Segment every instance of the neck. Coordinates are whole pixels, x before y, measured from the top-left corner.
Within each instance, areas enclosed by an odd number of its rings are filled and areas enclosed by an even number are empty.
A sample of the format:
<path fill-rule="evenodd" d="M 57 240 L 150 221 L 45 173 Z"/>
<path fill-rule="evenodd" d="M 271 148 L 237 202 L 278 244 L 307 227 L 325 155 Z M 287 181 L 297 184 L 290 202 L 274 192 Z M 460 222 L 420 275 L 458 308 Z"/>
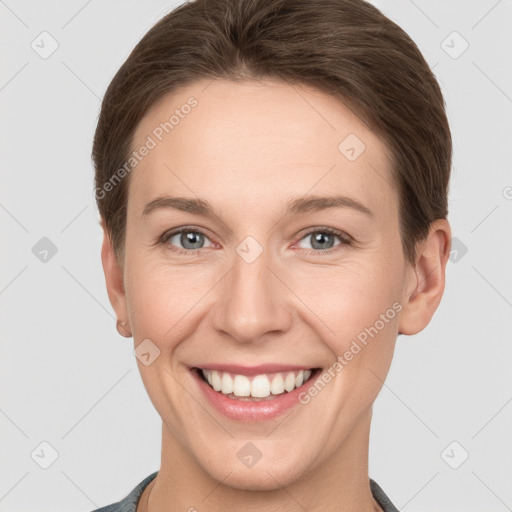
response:
<path fill-rule="evenodd" d="M 228 503 L 231 510 L 282 512 L 335 512 L 370 512 L 381 511 L 370 493 L 368 471 L 368 451 L 371 411 L 368 411 L 354 427 L 342 444 L 329 457 L 315 461 L 315 465 L 303 473 L 300 478 L 285 486 L 280 485 L 277 480 L 273 490 L 245 490 L 229 485 L 229 474 L 220 483 L 199 465 L 194 457 L 184 449 L 165 425 L 162 426 L 162 450 L 161 467 L 157 476 L 145 490 L 139 502 L 136 512 L 162 512 L 170 510 L 179 510 L 209 512 L 224 512 Z"/>

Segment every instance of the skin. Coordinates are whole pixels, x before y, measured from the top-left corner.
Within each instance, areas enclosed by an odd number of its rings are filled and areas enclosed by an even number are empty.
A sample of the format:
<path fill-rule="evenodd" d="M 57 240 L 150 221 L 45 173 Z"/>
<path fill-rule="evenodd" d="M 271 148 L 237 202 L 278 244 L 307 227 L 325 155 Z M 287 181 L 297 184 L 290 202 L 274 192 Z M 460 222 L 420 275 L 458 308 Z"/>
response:
<path fill-rule="evenodd" d="M 148 112 L 136 130 L 132 147 L 139 148 L 155 128 L 193 95 L 199 103 L 135 168 L 130 176 L 124 261 L 116 260 L 108 233 L 104 230 L 102 259 L 110 302 L 136 345 L 149 338 L 161 353 L 148 367 L 136 360 L 150 399 L 162 418 L 162 456 L 159 474 L 140 499 L 137 511 L 195 510 L 213 512 L 229 510 L 257 511 L 380 511 L 372 497 L 368 477 L 368 447 L 372 407 L 389 369 L 398 333 L 413 335 L 427 326 L 442 297 L 451 235 L 447 220 L 435 220 L 426 239 L 418 244 L 416 262 L 405 261 L 399 233 L 398 189 L 394 185 L 386 146 L 341 102 L 314 89 L 267 80 L 238 82 L 220 80 L 197 82 L 166 96 Z M 272 421 L 247 424 L 221 416 L 202 395 L 187 368 L 209 363 L 260 364 L 276 362 L 328 369 L 350 346 L 353 340 L 398 301 L 402 308 L 307 405 L 299 405 Z M 346 206 L 284 216 L 288 199 L 310 195 L 329 196 L 341 194 L 365 204 L 373 216 Z M 146 203 L 164 194 L 208 200 L 217 212 L 212 218 L 168 208 L 142 215 Z M 198 254 L 181 254 L 172 250 L 192 251 L 175 236 L 162 240 L 163 233 L 181 226 L 200 228 L 206 236 Z M 323 245 L 333 252 L 324 255 L 307 231 L 324 233 L 322 226 L 337 229 L 353 238 L 346 244 L 335 235 Z M 355 134 L 367 147 L 355 161 L 349 161 L 337 146 L 350 134 Z M 235 248 L 248 236 L 252 236 L 264 250 L 252 264 L 239 257 Z M 239 450 L 250 440 L 263 454 L 255 466 L 248 468 L 236 457 Z"/>

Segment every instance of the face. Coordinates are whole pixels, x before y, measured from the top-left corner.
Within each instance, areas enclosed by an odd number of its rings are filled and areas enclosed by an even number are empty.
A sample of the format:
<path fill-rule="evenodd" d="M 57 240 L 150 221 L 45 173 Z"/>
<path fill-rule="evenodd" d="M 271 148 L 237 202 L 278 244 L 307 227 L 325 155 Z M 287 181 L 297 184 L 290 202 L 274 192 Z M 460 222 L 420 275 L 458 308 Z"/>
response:
<path fill-rule="evenodd" d="M 270 81 L 236 83 L 218 80 L 198 82 L 166 97 L 149 111 L 136 130 L 132 147 L 152 146 L 130 174 L 124 263 L 119 269 L 125 287 L 115 294 L 110 274 L 110 295 L 119 318 L 128 320 L 136 347 L 145 340 L 146 364 L 137 360 L 144 385 L 164 424 L 164 445 L 172 445 L 198 470 L 220 481 L 230 472 L 230 485 L 246 489 L 272 489 L 298 480 L 327 460 L 346 453 L 356 431 L 367 431 L 372 405 L 385 379 L 406 305 L 418 280 L 417 270 L 404 259 L 399 231 L 398 192 L 392 178 L 390 161 L 384 144 L 342 102 L 313 89 Z M 172 127 L 161 127 L 176 112 Z"/>

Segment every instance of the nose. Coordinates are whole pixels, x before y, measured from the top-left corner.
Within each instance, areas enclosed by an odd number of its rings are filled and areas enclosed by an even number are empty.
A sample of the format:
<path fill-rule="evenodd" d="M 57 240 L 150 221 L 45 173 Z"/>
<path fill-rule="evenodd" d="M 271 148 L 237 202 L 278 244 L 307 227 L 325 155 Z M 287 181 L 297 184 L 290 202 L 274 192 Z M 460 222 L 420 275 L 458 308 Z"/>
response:
<path fill-rule="evenodd" d="M 292 303 L 289 299 L 289 291 L 278 276 L 278 272 L 269 267 L 270 262 L 268 254 L 265 250 L 256 260 L 249 263 L 235 253 L 233 267 L 216 288 L 218 294 L 213 317 L 214 329 L 229 335 L 239 343 L 256 343 L 267 335 L 276 335 L 284 333 L 290 328 L 292 317 Z"/>

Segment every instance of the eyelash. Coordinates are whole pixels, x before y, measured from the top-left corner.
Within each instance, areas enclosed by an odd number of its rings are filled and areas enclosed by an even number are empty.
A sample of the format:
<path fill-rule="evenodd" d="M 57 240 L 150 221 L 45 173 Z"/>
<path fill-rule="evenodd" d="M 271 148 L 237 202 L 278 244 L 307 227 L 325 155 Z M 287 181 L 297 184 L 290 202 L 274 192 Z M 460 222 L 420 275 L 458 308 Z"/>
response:
<path fill-rule="evenodd" d="M 319 226 L 321 227 L 313 228 L 303 234 L 299 241 L 314 233 L 328 233 L 336 236 L 340 239 L 341 243 L 329 249 L 322 250 L 308 249 L 304 249 L 306 255 L 328 255 L 338 250 L 344 246 L 349 246 L 353 245 L 353 240 L 350 236 L 343 232 L 332 228 Z M 202 234 L 209 239 L 208 235 L 201 229 L 191 226 L 183 226 L 183 227 L 170 231 L 164 233 L 159 241 L 167 247 L 167 249 L 180 255 L 185 255 L 189 256 L 194 255 L 198 255 L 204 248 L 187 250 L 178 248 L 168 243 L 168 240 L 175 235 L 185 232 L 190 232 Z"/>

